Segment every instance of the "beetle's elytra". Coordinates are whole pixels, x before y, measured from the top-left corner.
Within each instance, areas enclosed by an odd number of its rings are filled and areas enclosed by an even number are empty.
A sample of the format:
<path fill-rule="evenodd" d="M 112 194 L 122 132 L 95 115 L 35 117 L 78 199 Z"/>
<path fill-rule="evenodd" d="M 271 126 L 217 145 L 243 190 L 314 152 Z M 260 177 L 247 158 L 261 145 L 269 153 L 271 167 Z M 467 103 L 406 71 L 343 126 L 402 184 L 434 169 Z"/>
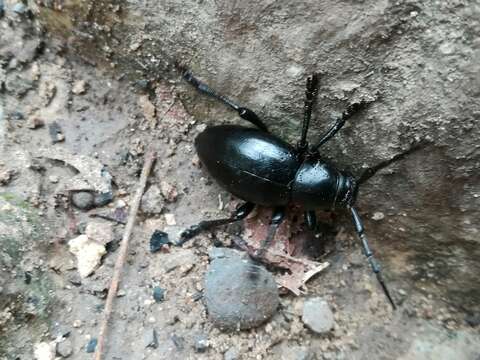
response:
<path fill-rule="evenodd" d="M 189 71 L 185 71 L 182 76 L 198 90 L 222 102 L 237 112 L 241 118 L 253 124 L 256 128 L 233 125 L 222 125 L 209 127 L 195 138 L 195 146 L 199 157 L 209 173 L 223 188 L 246 202 L 234 212 L 230 218 L 204 221 L 192 226 L 181 233 L 180 245 L 203 230 L 245 219 L 256 205 L 270 206 L 275 208 L 271 219 L 267 236 L 257 257 L 261 258 L 284 218 L 286 208 L 291 204 L 297 204 L 305 208 L 305 221 L 310 229 L 314 229 L 316 224 L 315 209 L 332 210 L 343 208 L 350 210 L 356 231 L 361 241 L 363 250 L 386 296 L 395 310 L 395 304 L 380 273 L 380 268 L 370 249 L 359 214 L 353 206 L 357 192 L 357 181 L 350 174 L 340 171 L 333 165 L 322 160 L 318 149 L 338 132 L 353 113 L 363 107 L 365 103 L 355 104 L 347 108 L 334 124 L 316 144 L 310 145 L 306 140 L 314 103 L 318 89 L 318 77 L 316 73 L 307 79 L 303 124 L 300 140 L 296 146 L 292 146 L 269 132 L 267 127 L 252 110 L 238 105 L 228 98 L 217 93 L 207 85 L 193 76 Z"/>

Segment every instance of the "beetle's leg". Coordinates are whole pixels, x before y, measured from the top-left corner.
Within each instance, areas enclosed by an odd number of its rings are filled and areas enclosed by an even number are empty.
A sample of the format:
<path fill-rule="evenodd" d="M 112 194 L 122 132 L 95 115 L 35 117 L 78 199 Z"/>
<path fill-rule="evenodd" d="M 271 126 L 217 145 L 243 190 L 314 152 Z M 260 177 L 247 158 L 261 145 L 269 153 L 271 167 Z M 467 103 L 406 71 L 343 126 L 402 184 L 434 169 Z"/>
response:
<path fill-rule="evenodd" d="M 308 229 L 313 230 L 317 229 L 316 228 L 317 222 L 316 215 L 315 211 L 311 210 L 307 211 L 305 211 L 304 215 L 305 221 L 307 225 Z"/>
<path fill-rule="evenodd" d="M 276 207 L 273 212 L 265 240 L 261 243 L 260 247 L 256 252 L 253 257 L 253 258 L 257 259 L 262 260 L 268 248 L 272 242 L 275 236 L 277 230 L 280 225 L 283 221 L 285 217 L 285 207 Z"/>
<path fill-rule="evenodd" d="M 394 310 L 397 308 L 389 292 L 385 282 L 380 271 L 380 265 L 374 257 L 372 252 L 369 247 L 368 240 L 364 233 L 364 229 L 363 224 L 356 209 L 350 206 L 350 209 L 356 232 L 357 232 L 358 236 L 361 241 L 364 253 L 367 259 L 370 264 L 373 271 L 376 275 L 377 279 L 381 286 L 385 294 L 392 306 Z"/>
<path fill-rule="evenodd" d="M 346 121 L 350 118 L 357 112 L 366 107 L 367 102 L 359 102 L 361 103 L 356 103 L 349 106 L 336 121 L 335 123 L 317 143 L 313 146 L 311 151 L 313 152 L 317 151 L 320 146 L 321 146 L 333 137 L 344 125 Z"/>
<path fill-rule="evenodd" d="M 304 116 L 303 120 L 301 138 L 297 146 L 297 150 L 301 156 L 307 150 L 308 146 L 307 137 L 313 106 L 317 96 L 318 90 L 318 75 L 315 73 L 307 79 L 305 96 L 304 111 Z"/>
<path fill-rule="evenodd" d="M 190 227 L 182 232 L 180 235 L 180 239 L 177 243 L 178 247 L 182 245 L 187 241 L 197 235 L 201 232 L 219 226 L 239 221 L 245 218 L 254 210 L 255 204 L 247 202 L 238 207 L 231 217 L 222 219 L 210 220 L 202 221 L 199 223 Z"/>
<path fill-rule="evenodd" d="M 206 84 L 201 81 L 193 76 L 191 72 L 187 70 L 183 72 L 183 78 L 192 85 L 199 91 L 216 99 L 220 101 L 237 112 L 241 118 L 248 121 L 256 126 L 260 129 L 264 131 L 268 132 L 267 127 L 253 111 L 245 107 L 240 106 L 231 100 L 227 97 L 216 92 Z"/>

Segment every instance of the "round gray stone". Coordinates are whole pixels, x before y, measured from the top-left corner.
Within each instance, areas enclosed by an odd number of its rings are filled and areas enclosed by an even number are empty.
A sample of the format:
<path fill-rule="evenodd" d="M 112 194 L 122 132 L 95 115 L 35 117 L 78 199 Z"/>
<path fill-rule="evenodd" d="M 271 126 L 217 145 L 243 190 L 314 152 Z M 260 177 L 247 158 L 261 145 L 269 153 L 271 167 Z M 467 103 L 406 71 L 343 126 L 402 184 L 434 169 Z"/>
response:
<path fill-rule="evenodd" d="M 313 331 L 319 334 L 324 334 L 328 332 L 334 328 L 335 322 L 333 314 L 327 302 L 320 298 L 313 298 L 305 300 L 303 311 L 302 320 L 305 325 Z"/>
<path fill-rule="evenodd" d="M 57 344 L 56 350 L 57 354 L 64 358 L 66 358 L 73 354 L 73 347 L 72 343 L 69 339 L 65 339 L 65 340 Z"/>
<path fill-rule="evenodd" d="M 73 205 L 79 209 L 83 210 L 87 210 L 91 209 L 94 205 L 94 196 L 91 192 L 85 191 L 79 191 L 81 192 L 77 192 L 73 193 L 71 198 L 72 200 Z"/>
<path fill-rule="evenodd" d="M 237 251 L 229 249 L 222 249 L 222 251 L 215 251 L 211 253 L 212 261 L 209 266 L 205 280 L 205 302 L 209 315 L 215 326 L 225 330 L 248 329 L 258 326 L 270 318 L 276 311 L 279 304 L 279 298 L 277 286 L 272 275 L 261 266 L 257 265 Z"/>

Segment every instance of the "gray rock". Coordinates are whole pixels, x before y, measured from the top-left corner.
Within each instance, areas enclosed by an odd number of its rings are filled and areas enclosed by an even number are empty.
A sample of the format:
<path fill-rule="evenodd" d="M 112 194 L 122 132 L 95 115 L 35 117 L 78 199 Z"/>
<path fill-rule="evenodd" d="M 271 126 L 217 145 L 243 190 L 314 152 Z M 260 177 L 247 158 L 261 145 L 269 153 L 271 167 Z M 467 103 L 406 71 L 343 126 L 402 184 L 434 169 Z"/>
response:
<path fill-rule="evenodd" d="M 293 360 L 316 360 L 317 358 L 315 352 L 310 348 L 306 346 L 300 346 L 295 344 L 290 341 L 284 341 L 273 348 L 272 351 L 273 351 L 272 358 L 278 359 Z"/>
<path fill-rule="evenodd" d="M 171 334 L 171 339 L 173 343 L 178 351 L 182 351 L 184 349 L 185 345 L 185 339 L 182 337 L 175 334 Z"/>
<path fill-rule="evenodd" d="M 73 193 L 71 197 L 73 205 L 79 209 L 83 210 L 87 210 L 91 209 L 94 205 L 94 196 L 91 192 L 85 191 L 81 191 Z"/>
<path fill-rule="evenodd" d="M 208 338 L 206 335 L 202 334 L 202 335 L 197 336 L 194 343 L 194 348 L 195 352 L 199 353 L 203 353 L 207 350 L 209 345 Z"/>
<path fill-rule="evenodd" d="M 85 350 L 87 353 L 91 353 L 95 352 L 95 351 L 98 341 L 96 338 L 91 338 L 93 339 L 90 339 L 85 348 Z"/>
<path fill-rule="evenodd" d="M 158 339 L 157 334 L 155 329 L 147 329 L 145 333 L 143 338 L 144 340 L 144 344 L 147 349 L 149 347 L 155 349 L 158 347 Z"/>
<path fill-rule="evenodd" d="M 73 352 L 73 347 L 72 343 L 69 339 L 65 339 L 65 340 L 57 344 L 56 350 L 57 354 L 64 358 L 66 358 L 70 356 Z"/>
<path fill-rule="evenodd" d="M 53 144 L 59 143 L 65 141 L 65 136 L 61 127 L 56 121 L 54 121 L 48 125 L 48 129 L 51 140 Z"/>
<path fill-rule="evenodd" d="M 473 315 L 471 314 L 466 316 L 465 321 L 472 327 L 478 327 L 480 324 L 480 314 L 475 314 Z"/>
<path fill-rule="evenodd" d="M 23 77 L 17 74 L 13 75 L 15 76 L 8 77 L 4 84 L 7 91 L 17 97 L 21 98 L 29 91 L 34 87 L 34 82 L 31 80 Z"/>
<path fill-rule="evenodd" d="M 28 11 L 28 7 L 24 4 L 21 2 L 17 2 L 13 7 L 13 12 L 23 15 L 24 14 Z"/>
<path fill-rule="evenodd" d="M 158 286 L 155 286 L 153 290 L 153 297 L 156 303 L 163 302 L 165 299 L 165 294 L 166 290 L 165 289 Z"/>
<path fill-rule="evenodd" d="M 163 205 L 164 203 L 160 188 L 156 185 L 152 185 L 145 193 L 142 198 L 141 205 L 141 210 L 146 214 L 150 214 L 154 215 L 159 214 L 163 211 L 164 207 Z"/>
<path fill-rule="evenodd" d="M 335 322 L 333 314 L 327 302 L 320 298 L 312 298 L 306 300 L 304 304 L 303 311 L 302 320 L 306 326 L 316 333 L 321 334 L 329 333 L 328 332 L 334 328 Z"/>
<path fill-rule="evenodd" d="M 100 193 L 96 193 L 94 197 L 94 206 L 97 207 L 101 207 L 106 205 L 110 203 L 113 199 L 113 194 L 110 190 L 109 192 Z"/>
<path fill-rule="evenodd" d="M 227 330 L 246 329 L 258 326 L 266 321 L 276 312 L 279 302 L 278 290 L 273 276 L 262 267 L 254 263 L 248 258 L 237 251 L 223 248 L 221 257 L 215 257 L 209 266 L 205 280 L 205 302 L 210 318 L 217 327 Z"/>
<path fill-rule="evenodd" d="M 240 359 L 240 357 L 239 353 L 237 349 L 232 347 L 233 348 L 228 349 L 224 354 L 224 360 L 236 360 Z"/>

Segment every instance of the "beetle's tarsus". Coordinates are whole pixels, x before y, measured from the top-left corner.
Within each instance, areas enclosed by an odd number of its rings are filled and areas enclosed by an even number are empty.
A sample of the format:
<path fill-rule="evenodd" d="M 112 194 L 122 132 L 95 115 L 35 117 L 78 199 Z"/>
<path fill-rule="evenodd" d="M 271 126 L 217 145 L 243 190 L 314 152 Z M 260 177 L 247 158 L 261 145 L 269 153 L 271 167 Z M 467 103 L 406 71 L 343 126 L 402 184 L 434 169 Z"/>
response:
<path fill-rule="evenodd" d="M 367 107 L 371 102 L 362 101 L 360 102 L 349 105 L 339 118 L 337 118 L 335 123 L 322 137 L 312 148 L 311 151 L 315 152 L 325 143 L 335 136 L 340 129 L 345 125 L 346 121 L 350 118 L 356 113 L 362 110 Z"/>
<path fill-rule="evenodd" d="M 185 230 L 180 234 L 180 240 L 176 243 L 179 247 L 200 233 L 200 232 L 208 230 L 215 227 L 232 223 L 238 221 L 242 220 L 248 216 L 253 210 L 255 206 L 253 203 L 247 202 L 237 208 L 231 217 L 227 218 L 201 221 L 200 223 L 191 226 Z"/>

